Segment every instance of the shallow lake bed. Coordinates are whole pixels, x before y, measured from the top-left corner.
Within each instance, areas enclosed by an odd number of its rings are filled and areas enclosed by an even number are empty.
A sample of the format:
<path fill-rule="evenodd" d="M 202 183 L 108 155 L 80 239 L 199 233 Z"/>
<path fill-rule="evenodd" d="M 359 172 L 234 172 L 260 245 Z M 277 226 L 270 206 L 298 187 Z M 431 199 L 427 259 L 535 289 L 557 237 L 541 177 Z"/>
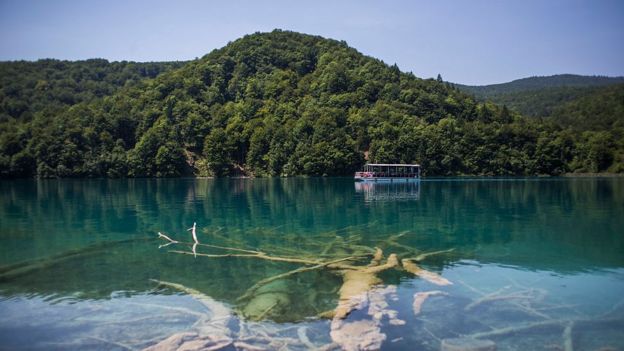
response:
<path fill-rule="evenodd" d="M 250 313 L 249 301 L 240 300 L 256 282 L 302 267 L 294 262 L 276 262 L 250 257 L 207 257 L 171 252 L 192 250 L 190 245 L 169 243 L 156 235 L 160 231 L 174 240 L 193 243 L 189 227 L 196 221 L 199 243 L 262 252 L 275 256 L 309 258 L 349 256 L 368 248 L 381 247 L 385 261 L 392 252 L 403 258 L 438 252 L 419 261 L 419 267 L 453 283 L 440 286 L 402 269 L 391 269 L 378 273 L 379 283 L 369 295 L 369 300 L 346 318 L 344 323 L 374 321 L 382 350 L 439 350 L 444 340 L 472 338 L 494 341 L 498 350 L 587 350 L 624 348 L 624 200 L 624 178 L 571 178 L 437 179 L 408 184 L 356 184 L 349 178 L 297 178 L 289 179 L 171 179 L 10 181 L 0 182 L 0 253 L 0 349 L 143 349 L 185 332 L 189 341 L 208 335 L 225 335 L 224 346 L 243 349 L 249 345 L 269 349 L 339 348 L 354 344 L 335 344 L 336 322 L 318 316 L 336 307 L 343 279 L 327 269 L 308 270 L 267 284 L 268 297 Z M 197 254 L 224 254 L 214 248 L 197 247 Z M 179 284 L 200 294 L 196 295 L 160 282 Z M 358 257 L 353 264 L 367 265 L 372 257 Z"/>

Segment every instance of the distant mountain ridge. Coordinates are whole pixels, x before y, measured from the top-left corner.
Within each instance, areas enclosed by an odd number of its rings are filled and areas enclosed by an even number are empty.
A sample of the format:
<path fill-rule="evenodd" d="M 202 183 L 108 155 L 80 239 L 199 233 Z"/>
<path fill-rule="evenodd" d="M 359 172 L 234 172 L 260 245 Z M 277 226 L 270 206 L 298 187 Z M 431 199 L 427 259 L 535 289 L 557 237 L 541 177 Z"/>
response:
<path fill-rule="evenodd" d="M 624 84 L 624 77 L 588 76 L 569 74 L 548 76 L 538 76 L 519 79 L 506 83 L 477 86 L 454 84 L 459 90 L 472 95 L 479 101 L 491 101 L 497 104 L 506 106 L 524 115 L 532 117 L 548 117 L 553 114 L 555 110 L 567 103 L 596 93 L 606 87 L 619 84 Z"/>
<path fill-rule="evenodd" d="M 589 76 L 570 74 L 558 74 L 560 75 L 542 76 L 535 76 L 518 79 L 505 83 L 492 84 L 488 85 L 472 85 L 454 84 L 458 87 L 463 90 L 474 94 L 480 97 L 487 95 L 526 91 L 547 88 L 572 87 L 598 87 L 620 83 L 624 83 L 624 77 L 593 76 Z"/>

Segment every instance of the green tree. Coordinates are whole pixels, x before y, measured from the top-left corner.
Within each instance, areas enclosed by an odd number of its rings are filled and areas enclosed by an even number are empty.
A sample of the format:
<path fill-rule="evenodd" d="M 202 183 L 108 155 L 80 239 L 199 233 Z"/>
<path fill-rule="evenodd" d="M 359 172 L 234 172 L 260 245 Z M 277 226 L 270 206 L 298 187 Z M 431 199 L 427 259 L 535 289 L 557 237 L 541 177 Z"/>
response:
<path fill-rule="evenodd" d="M 206 159 L 211 174 L 215 176 L 224 176 L 229 175 L 231 163 L 231 154 L 234 148 L 229 144 L 228 137 L 222 128 L 215 128 L 209 133 L 204 142 L 203 154 Z"/>

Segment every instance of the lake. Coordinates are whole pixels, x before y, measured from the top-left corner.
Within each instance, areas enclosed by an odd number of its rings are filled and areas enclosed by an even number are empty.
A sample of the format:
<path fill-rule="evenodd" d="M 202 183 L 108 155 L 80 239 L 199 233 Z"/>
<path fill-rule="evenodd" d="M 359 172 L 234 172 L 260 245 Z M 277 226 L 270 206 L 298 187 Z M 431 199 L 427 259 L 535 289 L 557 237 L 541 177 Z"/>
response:
<path fill-rule="evenodd" d="M 284 179 L 141 179 L 119 180 L 21 180 L 0 182 L 0 350 L 141 349 L 156 345 L 234 349 L 328 349 L 440 350 L 442 344 L 495 344 L 497 350 L 624 350 L 624 178 L 443 178 L 403 184 L 355 184 L 351 178 L 292 178 Z M 362 288 L 363 293 L 345 302 L 347 280 Z M 349 311 L 345 318 L 336 317 L 338 304 Z M 375 247 L 382 250 L 384 258 L 374 261 Z M 189 229 L 195 223 L 198 246 Z M 280 279 L 270 278 L 290 271 Z"/>

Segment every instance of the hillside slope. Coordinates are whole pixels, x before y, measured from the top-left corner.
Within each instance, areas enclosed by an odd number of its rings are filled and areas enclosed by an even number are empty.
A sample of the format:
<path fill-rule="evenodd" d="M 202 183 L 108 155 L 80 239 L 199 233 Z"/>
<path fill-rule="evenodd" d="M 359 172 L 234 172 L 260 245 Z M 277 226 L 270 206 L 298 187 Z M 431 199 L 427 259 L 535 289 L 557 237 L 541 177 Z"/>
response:
<path fill-rule="evenodd" d="M 112 62 L 102 59 L 93 59 L 82 61 L 64 61 L 48 59 L 31 62 L 27 61 L 18 61 L 0 62 L 0 121 L 6 121 L 12 118 L 19 119 L 31 119 L 34 114 L 46 110 L 51 111 L 82 102 L 88 102 L 102 97 L 111 95 L 124 86 L 134 84 L 144 79 L 153 78 L 162 73 L 182 66 L 184 62 L 150 62 L 146 63 L 126 62 Z"/>
<path fill-rule="evenodd" d="M 550 117 L 557 123 L 565 127 L 573 128 L 578 131 L 604 131 L 615 130 L 624 128 L 624 84 L 617 84 L 597 89 L 593 93 L 584 95 L 576 99 L 560 105 L 554 108 Z"/>
<path fill-rule="evenodd" d="M 490 103 L 479 103 L 449 84 L 432 80 L 422 80 L 348 47 L 346 43 L 298 33 L 277 30 L 272 32 L 248 35 L 183 66 L 119 90 L 111 96 L 77 104 L 53 114 L 37 114 L 31 121 L 17 125 L 12 122 L 0 126 L 0 167 L 5 177 L 131 176 L 230 175 L 349 175 L 363 164 L 367 153 L 371 162 L 421 162 L 427 175 L 483 174 L 490 175 L 554 174 L 571 171 L 600 171 L 617 169 L 619 162 L 612 135 L 598 135 L 587 145 L 590 135 L 575 133 L 553 124 L 525 118 Z"/>

